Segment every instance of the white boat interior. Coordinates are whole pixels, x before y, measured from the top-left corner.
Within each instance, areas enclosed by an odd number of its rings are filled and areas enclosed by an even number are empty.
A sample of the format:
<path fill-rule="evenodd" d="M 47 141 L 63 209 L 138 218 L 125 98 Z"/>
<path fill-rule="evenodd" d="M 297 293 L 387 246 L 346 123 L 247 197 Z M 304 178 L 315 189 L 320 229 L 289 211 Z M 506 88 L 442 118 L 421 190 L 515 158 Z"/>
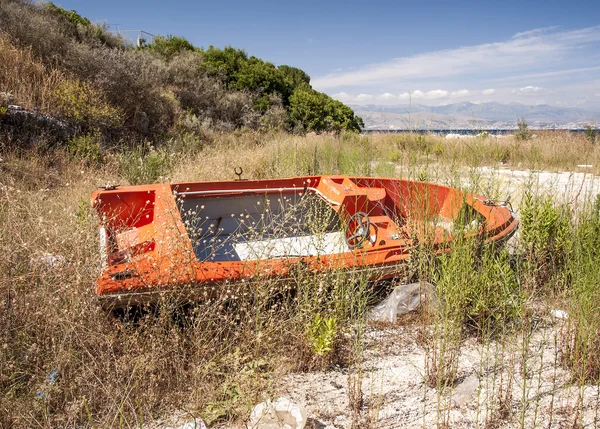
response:
<path fill-rule="evenodd" d="M 247 195 L 200 195 L 186 196 L 178 200 L 181 216 L 199 261 L 228 261 L 253 260 L 288 257 L 314 256 L 346 252 L 348 249 L 338 215 L 328 202 L 315 193 L 310 192 L 268 192 L 262 193 L 258 192 Z"/>

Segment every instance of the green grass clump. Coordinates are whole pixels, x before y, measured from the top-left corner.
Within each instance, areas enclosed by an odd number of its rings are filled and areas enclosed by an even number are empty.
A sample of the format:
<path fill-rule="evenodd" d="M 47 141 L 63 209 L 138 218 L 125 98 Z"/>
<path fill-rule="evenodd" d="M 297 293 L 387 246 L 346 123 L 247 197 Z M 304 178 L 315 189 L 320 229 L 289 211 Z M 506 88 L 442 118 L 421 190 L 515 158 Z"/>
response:
<path fill-rule="evenodd" d="M 103 161 L 103 154 L 100 147 L 102 138 L 102 134 L 97 130 L 96 131 L 78 135 L 67 141 L 67 145 L 68 151 L 71 157 L 82 161 L 89 165 L 97 166 Z"/>
<path fill-rule="evenodd" d="M 564 346 L 565 360 L 575 379 L 582 383 L 598 383 L 600 379 L 600 313 L 597 306 L 600 301 L 600 285 L 598 281 L 600 277 L 600 195 L 593 204 L 589 204 L 578 221 L 574 233 L 573 256 L 569 261 L 569 272 L 571 281 L 568 293 L 569 315 L 569 334 Z"/>
<path fill-rule="evenodd" d="M 443 323 L 451 323 L 462 329 L 468 328 L 479 337 L 495 337 L 511 326 L 520 311 L 521 306 L 519 280 L 517 273 L 511 267 L 509 254 L 504 250 L 499 250 L 472 242 L 454 244 L 452 252 L 440 258 L 439 267 L 435 275 L 436 291 L 440 304 L 437 315 Z"/>
<path fill-rule="evenodd" d="M 161 178 L 165 178 L 171 169 L 173 164 L 173 157 L 164 150 L 157 150 L 153 148 L 145 149 L 139 147 L 130 151 L 120 155 L 119 162 L 121 173 L 131 185 L 135 185 L 153 183 L 157 181 Z"/>
<path fill-rule="evenodd" d="M 573 235 L 573 219 L 571 209 L 565 204 L 557 204 L 548 196 L 535 195 L 529 190 L 524 194 L 520 212 L 521 230 L 521 245 L 525 254 L 526 263 L 525 268 L 529 274 L 528 279 L 531 288 L 542 293 L 553 293 L 561 292 L 564 287 L 564 269 L 570 259 L 574 244 Z"/>

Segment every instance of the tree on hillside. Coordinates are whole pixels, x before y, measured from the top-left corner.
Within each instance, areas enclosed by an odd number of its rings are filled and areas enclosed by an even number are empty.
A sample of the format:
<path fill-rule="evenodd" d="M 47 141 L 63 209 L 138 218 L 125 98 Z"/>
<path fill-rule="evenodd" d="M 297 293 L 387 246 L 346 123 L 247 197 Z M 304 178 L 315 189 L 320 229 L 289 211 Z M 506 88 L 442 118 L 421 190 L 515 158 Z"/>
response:
<path fill-rule="evenodd" d="M 235 76 L 240 70 L 248 59 L 248 57 L 245 51 L 228 46 L 223 49 L 216 48 L 211 45 L 208 49 L 204 50 L 204 63 L 202 67 L 209 75 L 221 78 L 226 85 L 229 86 L 233 84 L 235 87 Z"/>
<path fill-rule="evenodd" d="M 316 91 L 306 84 L 298 87 L 294 92 L 290 98 L 290 119 L 293 124 L 299 123 L 303 125 L 305 130 L 317 132 L 330 131 L 338 132 L 344 130 L 360 132 L 364 124 L 361 118 L 354 115 L 353 110 L 339 101 L 333 99 L 325 94 Z"/>
<path fill-rule="evenodd" d="M 184 52 L 192 52 L 198 49 L 185 38 L 171 35 L 164 36 L 156 35 L 152 43 L 145 46 L 148 50 L 155 52 L 160 55 L 168 61 L 172 59 L 176 56 Z"/>
<path fill-rule="evenodd" d="M 90 26 L 92 24 L 89 19 L 80 15 L 74 10 L 67 10 L 58 6 L 52 2 L 45 3 L 47 9 L 56 16 L 64 18 L 74 25 Z"/>
<path fill-rule="evenodd" d="M 283 73 L 284 78 L 289 84 L 291 86 L 296 87 L 303 83 L 310 84 L 310 76 L 302 70 L 298 68 L 285 65 L 281 65 L 277 68 Z"/>

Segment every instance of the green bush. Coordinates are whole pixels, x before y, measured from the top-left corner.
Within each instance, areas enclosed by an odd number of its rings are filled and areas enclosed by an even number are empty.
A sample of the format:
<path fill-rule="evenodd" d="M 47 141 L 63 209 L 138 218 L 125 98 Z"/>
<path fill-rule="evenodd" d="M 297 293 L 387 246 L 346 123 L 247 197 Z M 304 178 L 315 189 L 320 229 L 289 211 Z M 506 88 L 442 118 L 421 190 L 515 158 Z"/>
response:
<path fill-rule="evenodd" d="M 588 140 L 591 144 L 595 144 L 598 137 L 599 132 L 598 131 L 594 126 L 588 124 L 588 125 L 585 126 L 585 133 Z"/>
<path fill-rule="evenodd" d="M 439 266 L 434 276 L 436 285 L 436 293 L 440 302 L 438 316 L 443 324 L 449 323 L 460 329 L 466 327 L 472 329 L 480 337 L 499 335 L 519 313 L 520 308 L 519 291 L 519 280 L 509 261 L 509 255 L 506 250 L 498 251 L 490 246 L 482 248 L 472 240 L 460 239 L 453 245 L 453 251 L 440 259 Z"/>
<path fill-rule="evenodd" d="M 518 118 L 517 125 L 518 128 L 515 134 L 516 138 L 520 140 L 528 140 L 532 138 L 532 133 L 525 118 Z"/>
<path fill-rule="evenodd" d="M 123 122 L 123 112 L 118 108 L 113 106 L 107 102 L 103 92 L 84 82 L 79 81 L 68 80 L 60 84 L 54 94 L 56 108 L 60 112 L 62 116 L 78 124 L 88 127 L 101 127 L 114 128 L 122 126 Z"/>
<path fill-rule="evenodd" d="M 573 239 L 573 219 L 567 205 L 555 205 L 550 197 L 535 196 L 530 192 L 526 192 L 523 197 L 523 201 L 521 205 L 521 244 L 523 248 L 530 272 L 535 280 L 535 287 L 537 288 L 549 286 L 553 288 L 557 286 L 553 282 L 552 274 L 564 274 L 562 270 L 571 256 L 574 244 Z"/>
<path fill-rule="evenodd" d="M 568 337 L 564 339 L 563 345 L 564 361 L 570 369 L 574 379 L 583 383 L 597 383 L 600 378 L 600 312 L 598 312 L 598 303 L 600 299 L 600 289 L 598 281 L 600 277 L 600 194 L 596 199 L 595 204 L 589 204 L 580 216 L 574 231 L 574 241 L 573 250 L 568 269 L 570 273 L 571 285 L 569 292 L 569 318 Z"/>
<path fill-rule="evenodd" d="M 294 92 L 290 98 L 290 121 L 293 123 L 298 123 L 302 124 L 305 130 L 317 132 L 332 131 L 339 132 L 343 130 L 359 132 L 365 125 L 360 117 L 355 116 L 353 110 L 339 101 L 333 99 L 325 94 L 316 91 L 308 85 L 305 84 L 298 87 Z"/>
<path fill-rule="evenodd" d="M 185 38 L 171 35 L 164 36 L 156 35 L 154 38 L 152 43 L 144 47 L 147 49 L 160 55 L 168 61 L 180 54 L 186 52 L 192 52 L 197 49 Z"/>
<path fill-rule="evenodd" d="M 85 134 L 72 137 L 67 143 L 68 152 L 71 157 L 83 161 L 87 164 L 92 166 L 100 164 L 103 159 L 100 145 L 102 137 L 101 133 L 97 130 Z"/>
<path fill-rule="evenodd" d="M 173 164 L 171 156 L 164 151 L 155 149 L 151 147 L 148 149 L 138 147 L 130 151 L 121 154 L 119 161 L 121 173 L 128 180 L 131 185 L 154 183 L 169 172 Z"/>

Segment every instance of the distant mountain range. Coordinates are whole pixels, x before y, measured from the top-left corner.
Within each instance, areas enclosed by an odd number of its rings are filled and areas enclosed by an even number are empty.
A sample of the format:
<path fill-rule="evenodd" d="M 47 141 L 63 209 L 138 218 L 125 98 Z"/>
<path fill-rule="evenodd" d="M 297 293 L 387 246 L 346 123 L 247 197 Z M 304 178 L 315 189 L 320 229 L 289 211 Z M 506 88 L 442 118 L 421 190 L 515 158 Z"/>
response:
<path fill-rule="evenodd" d="M 351 105 L 357 115 L 363 118 L 367 130 L 443 129 L 447 130 L 460 129 L 511 129 L 516 128 L 518 118 L 525 118 L 531 128 L 564 128 L 569 129 L 582 128 L 589 124 L 596 125 L 600 123 L 600 111 L 575 108 L 563 108 L 546 105 L 526 105 L 518 103 L 512 103 L 504 104 L 496 102 L 478 103 L 462 102 L 439 106 L 427 106 L 419 104 L 389 106 L 377 105 Z"/>

